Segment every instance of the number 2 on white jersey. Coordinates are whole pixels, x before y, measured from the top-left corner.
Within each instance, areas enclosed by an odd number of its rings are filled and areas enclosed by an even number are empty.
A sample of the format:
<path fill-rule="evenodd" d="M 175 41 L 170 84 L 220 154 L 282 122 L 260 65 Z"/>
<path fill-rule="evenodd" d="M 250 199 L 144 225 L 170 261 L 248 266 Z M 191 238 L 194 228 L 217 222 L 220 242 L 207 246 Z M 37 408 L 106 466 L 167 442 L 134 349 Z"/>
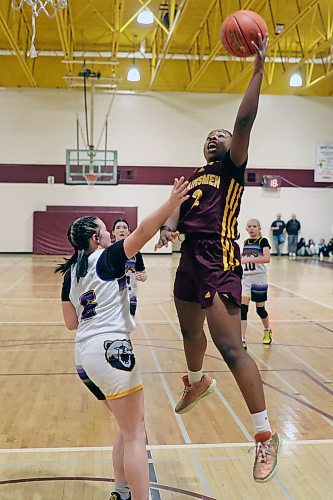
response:
<path fill-rule="evenodd" d="M 96 315 L 96 306 L 98 305 L 96 301 L 96 296 L 94 290 L 90 290 L 81 295 L 80 299 L 80 303 L 83 307 L 82 316 L 81 314 L 81 319 L 84 320 L 90 319 Z"/>

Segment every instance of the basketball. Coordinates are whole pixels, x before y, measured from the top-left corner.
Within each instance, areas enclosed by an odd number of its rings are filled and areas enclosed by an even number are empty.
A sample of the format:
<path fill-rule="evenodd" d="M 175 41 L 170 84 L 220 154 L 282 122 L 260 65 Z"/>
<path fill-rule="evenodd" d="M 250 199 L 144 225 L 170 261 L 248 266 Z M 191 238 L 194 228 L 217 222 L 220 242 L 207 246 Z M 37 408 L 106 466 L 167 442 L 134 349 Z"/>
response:
<path fill-rule="evenodd" d="M 226 18 L 221 27 L 221 42 L 225 49 L 232 55 L 240 57 L 248 57 L 255 54 L 255 49 L 252 44 L 252 41 L 258 45 L 258 33 L 261 33 L 262 37 L 268 32 L 268 29 L 265 21 L 260 15 L 252 11 L 246 10 L 241 10 L 235 12 Z"/>

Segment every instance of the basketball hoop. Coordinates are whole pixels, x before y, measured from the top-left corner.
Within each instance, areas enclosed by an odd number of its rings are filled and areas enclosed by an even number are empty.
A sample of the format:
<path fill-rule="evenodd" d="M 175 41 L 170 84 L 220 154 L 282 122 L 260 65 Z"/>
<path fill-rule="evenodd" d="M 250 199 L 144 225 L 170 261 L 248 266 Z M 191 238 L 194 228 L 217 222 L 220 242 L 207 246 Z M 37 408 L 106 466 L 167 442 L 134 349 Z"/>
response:
<path fill-rule="evenodd" d="M 92 173 L 88 173 L 83 175 L 89 187 L 90 186 L 94 186 L 96 182 L 97 178 L 97 174 Z"/>
<path fill-rule="evenodd" d="M 11 0 L 11 5 L 14 10 L 21 10 L 25 4 L 32 8 L 32 35 L 31 46 L 28 55 L 32 58 L 37 57 L 37 54 L 34 43 L 36 35 L 36 17 L 42 12 L 50 18 L 54 17 L 58 11 L 65 9 L 67 6 L 67 0 Z"/>

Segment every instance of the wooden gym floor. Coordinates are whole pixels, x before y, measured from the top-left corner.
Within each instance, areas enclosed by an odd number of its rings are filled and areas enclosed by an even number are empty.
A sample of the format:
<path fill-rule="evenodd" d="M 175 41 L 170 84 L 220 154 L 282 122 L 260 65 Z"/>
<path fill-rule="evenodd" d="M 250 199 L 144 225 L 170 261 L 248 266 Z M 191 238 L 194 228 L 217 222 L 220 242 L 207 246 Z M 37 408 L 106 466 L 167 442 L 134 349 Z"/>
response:
<path fill-rule="evenodd" d="M 204 367 L 218 381 L 218 389 L 187 415 L 177 416 L 172 410 L 182 390 L 181 378 L 185 368 L 181 337 L 172 300 L 172 281 L 179 256 L 175 256 L 145 256 L 148 281 L 139 285 L 139 300 L 136 329 L 133 335 L 136 356 L 141 366 L 145 388 L 147 436 L 153 500 L 206 499 L 333 499 L 333 324 L 332 265 L 312 259 L 291 261 L 286 257 L 273 259 L 269 269 L 270 297 L 268 305 L 273 327 L 274 345 L 262 346 L 260 321 L 251 307 L 248 334 L 249 352 L 258 363 L 264 383 L 270 418 L 283 440 L 278 474 L 268 483 L 259 486 L 252 479 L 253 450 L 251 421 L 238 388 L 210 340 Z M 1 419 L 0 424 L 0 500 L 107 500 L 112 487 L 111 443 L 117 428 L 108 411 L 92 397 L 76 376 L 73 360 L 73 332 L 68 332 L 63 325 L 59 298 L 61 278 L 51 272 L 61 258 L 52 256 L 0 255 L 0 262 L 0 382 Z"/>

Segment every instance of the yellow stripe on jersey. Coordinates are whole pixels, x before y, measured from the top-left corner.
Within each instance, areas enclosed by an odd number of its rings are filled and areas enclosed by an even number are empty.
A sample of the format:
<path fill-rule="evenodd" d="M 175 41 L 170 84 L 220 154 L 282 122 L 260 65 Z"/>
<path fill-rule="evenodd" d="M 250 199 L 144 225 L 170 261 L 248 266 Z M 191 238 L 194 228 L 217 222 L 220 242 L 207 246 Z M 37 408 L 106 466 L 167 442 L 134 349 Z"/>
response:
<path fill-rule="evenodd" d="M 233 269 L 241 263 L 235 258 L 233 245 L 229 238 L 234 238 L 236 237 L 234 229 L 235 228 L 236 220 L 235 213 L 239 205 L 241 195 L 244 188 L 232 178 L 227 194 L 221 228 L 221 241 L 223 253 L 223 266 L 225 270 Z"/>
<path fill-rule="evenodd" d="M 231 246 L 229 262 L 230 266 L 229 265 L 230 270 L 234 270 L 235 265 L 234 256 L 234 247 L 232 243 L 231 242 Z"/>
<path fill-rule="evenodd" d="M 226 224 L 227 220 L 227 216 L 229 208 L 229 202 L 233 192 L 233 188 L 235 183 L 234 179 L 232 179 L 230 184 L 226 198 L 224 212 L 222 220 L 221 235 L 223 238 L 226 234 L 227 230 Z"/>
<path fill-rule="evenodd" d="M 228 270 L 229 268 L 229 260 L 228 256 L 229 244 L 229 240 L 222 238 L 221 239 L 222 248 L 223 254 L 223 266 L 224 270 Z"/>
<path fill-rule="evenodd" d="M 241 196 L 244 189 L 243 186 L 238 185 L 238 190 L 234 205 L 232 210 L 230 214 L 228 225 L 228 236 L 234 239 L 238 236 L 235 233 L 235 227 L 237 220 L 237 219 L 234 215 L 237 208 L 239 207 L 240 201 Z"/>

